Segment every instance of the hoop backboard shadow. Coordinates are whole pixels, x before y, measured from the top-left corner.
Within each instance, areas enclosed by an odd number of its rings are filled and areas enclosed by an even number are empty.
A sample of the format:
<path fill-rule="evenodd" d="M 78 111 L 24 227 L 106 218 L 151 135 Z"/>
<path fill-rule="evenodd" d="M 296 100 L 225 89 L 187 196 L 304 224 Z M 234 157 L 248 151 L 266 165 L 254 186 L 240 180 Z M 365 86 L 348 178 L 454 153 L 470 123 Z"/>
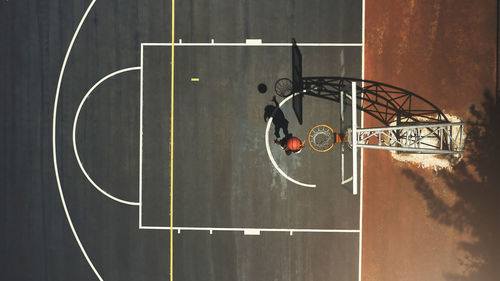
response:
<path fill-rule="evenodd" d="M 293 108 L 299 123 L 302 125 L 303 121 L 302 108 L 303 92 L 302 69 L 302 56 L 300 51 L 295 40 L 292 37 L 292 94 L 294 95 L 292 103 L 293 103 Z"/>

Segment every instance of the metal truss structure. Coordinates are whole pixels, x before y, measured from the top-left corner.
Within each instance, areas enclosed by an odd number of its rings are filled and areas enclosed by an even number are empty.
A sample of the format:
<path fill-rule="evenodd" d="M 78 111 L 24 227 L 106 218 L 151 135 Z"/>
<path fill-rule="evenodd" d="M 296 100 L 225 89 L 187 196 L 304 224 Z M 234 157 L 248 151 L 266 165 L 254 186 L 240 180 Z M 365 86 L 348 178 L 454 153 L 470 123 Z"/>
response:
<path fill-rule="evenodd" d="M 303 77 L 303 94 L 342 103 L 342 109 L 344 101 L 352 104 L 352 94 L 356 93 L 354 100 L 361 100 L 360 104 L 356 102 L 356 107 L 382 123 L 386 127 L 374 128 L 357 128 L 354 138 L 357 147 L 391 150 L 410 153 L 447 154 L 463 154 L 463 129 L 464 123 L 451 123 L 440 109 L 425 99 L 412 92 L 386 84 L 378 82 L 353 78 L 337 77 Z M 356 85 L 354 92 L 351 85 Z"/>
<path fill-rule="evenodd" d="M 351 88 L 351 83 L 356 82 L 356 91 L 357 99 L 362 100 L 362 105 L 358 105 L 358 109 L 363 111 L 378 120 L 386 126 L 410 124 L 431 123 L 442 123 L 449 122 L 447 118 L 441 110 L 425 99 L 412 92 L 390 85 L 378 82 L 353 78 L 337 77 L 303 77 L 304 93 L 307 95 L 339 102 L 341 92 L 347 93 L 350 98 Z"/>
<path fill-rule="evenodd" d="M 357 129 L 355 140 L 358 148 L 371 148 L 398 151 L 409 153 L 447 154 L 463 154 L 463 129 L 464 123 L 458 122 L 456 123 L 442 123 L 401 126 L 374 128 L 363 128 Z"/>

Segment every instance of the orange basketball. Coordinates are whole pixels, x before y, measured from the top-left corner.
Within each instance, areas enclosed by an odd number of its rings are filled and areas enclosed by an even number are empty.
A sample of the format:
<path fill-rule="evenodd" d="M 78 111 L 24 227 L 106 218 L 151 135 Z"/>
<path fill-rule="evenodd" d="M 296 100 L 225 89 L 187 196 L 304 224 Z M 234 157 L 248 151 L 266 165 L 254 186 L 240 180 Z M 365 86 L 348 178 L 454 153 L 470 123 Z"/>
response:
<path fill-rule="evenodd" d="M 300 149 L 301 147 L 301 142 L 297 137 L 293 137 L 287 140 L 287 146 L 290 150 L 295 151 Z"/>

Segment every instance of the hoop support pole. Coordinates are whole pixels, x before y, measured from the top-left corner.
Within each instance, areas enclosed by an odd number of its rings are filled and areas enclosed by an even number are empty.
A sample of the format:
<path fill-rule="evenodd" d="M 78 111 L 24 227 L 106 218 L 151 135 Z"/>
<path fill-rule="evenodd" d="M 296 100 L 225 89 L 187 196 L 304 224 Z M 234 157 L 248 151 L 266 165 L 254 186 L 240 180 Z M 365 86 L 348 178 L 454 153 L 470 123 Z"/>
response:
<path fill-rule="evenodd" d="M 353 170 L 352 168 L 353 174 L 352 178 L 353 188 L 353 193 L 354 195 L 358 194 L 358 190 L 357 183 L 358 179 L 357 174 L 357 114 L 356 107 L 357 103 L 356 98 L 356 82 L 352 82 L 352 92 L 351 96 L 352 114 L 352 139 L 353 137 L 352 144 L 353 148 L 352 153 L 353 159 L 352 164 L 353 162 Z"/>

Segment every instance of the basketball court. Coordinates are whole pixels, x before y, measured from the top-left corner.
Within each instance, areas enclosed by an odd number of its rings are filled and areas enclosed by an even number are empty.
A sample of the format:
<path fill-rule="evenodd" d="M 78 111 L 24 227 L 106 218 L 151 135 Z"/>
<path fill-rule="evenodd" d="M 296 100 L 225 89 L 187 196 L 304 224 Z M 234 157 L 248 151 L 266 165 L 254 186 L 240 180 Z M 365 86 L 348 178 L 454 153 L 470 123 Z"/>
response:
<path fill-rule="evenodd" d="M 490 231 L 497 226 L 495 150 L 487 144 L 496 142 L 494 92 L 498 95 L 498 60 L 498 36 L 491 27 L 498 18 L 493 1 L 472 5 L 468 1 L 430 3 L 401 1 L 372 2 L 340 0 L 212 1 L 102 0 L 42 1 L 34 4 L 21 0 L 2 3 L 2 52 L 6 60 L 4 71 L 4 174 L 3 280 L 197 280 L 348 280 L 442 280 L 452 278 L 479 280 L 497 276 L 498 246 Z"/>
<path fill-rule="evenodd" d="M 241 24 L 233 15 L 241 8 L 251 17 L 258 17 L 257 24 L 283 24 L 273 18 L 281 4 L 255 3 L 246 8 L 215 3 L 209 7 L 210 13 L 219 14 L 226 20 L 222 29 L 216 25 L 212 29 L 223 33 L 201 33 L 203 16 L 190 23 L 188 13 L 201 7 L 188 7 L 181 3 L 176 15 L 175 26 L 171 25 L 172 37 L 146 35 L 137 47 L 138 65 L 119 69 L 100 77 L 90 88 L 80 101 L 73 124 L 73 149 L 80 169 L 91 186 L 107 198 L 128 206 L 128 210 L 137 212 L 135 238 L 153 235 L 163 245 L 170 240 L 168 248 L 156 253 L 158 260 L 167 262 L 155 269 L 164 280 L 361 280 L 361 218 L 362 178 L 355 177 L 359 184 L 354 189 L 352 182 L 342 180 L 341 167 L 345 164 L 346 178 L 353 175 L 353 164 L 362 168 L 362 155 L 357 156 L 348 149 L 344 151 L 344 162 L 339 144 L 322 153 L 309 146 L 311 129 L 319 125 L 326 125 L 337 133 L 354 126 L 351 117 L 357 116 L 356 126 L 361 126 L 361 113 L 351 108 L 347 92 L 345 105 L 301 94 L 305 86 L 296 84 L 304 77 L 331 76 L 362 77 L 362 3 L 311 3 L 300 1 L 291 10 L 286 33 L 266 32 L 264 25 L 255 31 L 239 34 L 230 28 Z M 114 123 L 115 127 L 136 133 L 138 140 L 121 139 L 111 143 L 113 147 L 127 147 L 127 156 L 132 146 L 137 145 L 138 165 L 126 165 L 130 175 L 138 175 L 137 199 L 132 195 L 120 196 L 106 177 L 94 168 L 102 164 L 95 151 L 85 146 L 96 141 L 86 131 L 90 119 L 94 129 L 107 122 L 89 116 L 95 112 L 106 112 L 105 108 L 92 100 L 103 93 L 102 87 L 131 92 L 128 104 L 135 102 L 136 108 L 130 111 L 138 120 L 126 123 Z M 285 130 L 307 144 L 299 153 L 286 154 L 273 140 L 285 138 Z M 85 252 L 86 242 L 79 245 L 97 277 L 105 281 L 107 269 Z M 283 96 L 276 95 L 275 82 L 283 78 L 292 81 L 294 93 Z M 321 9 L 333 11 L 337 16 L 332 33 L 329 13 L 320 13 Z M 315 34 L 303 27 L 306 23 L 324 27 Z M 76 230 L 84 223 L 77 218 L 73 235 L 79 240 Z M 138 81 L 138 92 L 131 86 Z M 346 115 L 341 122 L 341 107 Z M 277 111 L 284 116 L 278 122 Z M 147 265 L 141 263 L 142 270 L 147 270 Z"/>

